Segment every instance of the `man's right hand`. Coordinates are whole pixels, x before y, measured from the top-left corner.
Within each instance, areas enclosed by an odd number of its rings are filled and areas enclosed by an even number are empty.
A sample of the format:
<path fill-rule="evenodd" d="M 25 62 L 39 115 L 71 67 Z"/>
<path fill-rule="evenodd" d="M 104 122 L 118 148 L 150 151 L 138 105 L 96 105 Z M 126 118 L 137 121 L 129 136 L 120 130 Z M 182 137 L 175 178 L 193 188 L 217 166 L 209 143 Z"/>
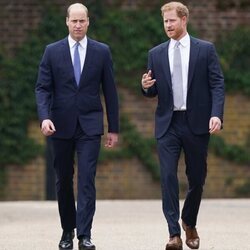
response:
<path fill-rule="evenodd" d="M 154 85 L 156 80 L 154 79 L 152 79 L 152 71 L 150 70 L 149 69 L 148 73 L 143 74 L 141 82 L 142 86 L 143 89 L 147 89 Z"/>
<path fill-rule="evenodd" d="M 52 135 L 56 130 L 55 131 L 55 127 L 52 121 L 48 119 L 46 119 L 42 121 L 41 128 L 41 133 L 42 131 L 43 135 L 48 136 Z"/>

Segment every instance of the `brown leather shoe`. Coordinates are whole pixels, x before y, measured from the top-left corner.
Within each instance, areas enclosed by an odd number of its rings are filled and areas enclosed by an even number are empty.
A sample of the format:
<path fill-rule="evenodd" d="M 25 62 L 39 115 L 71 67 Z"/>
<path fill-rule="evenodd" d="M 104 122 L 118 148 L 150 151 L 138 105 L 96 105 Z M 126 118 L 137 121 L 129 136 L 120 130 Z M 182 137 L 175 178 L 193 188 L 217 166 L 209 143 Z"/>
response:
<path fill-rule="evenodd" d="M 194 249 L 198 249 L 198 247 L 199 249 L 200 239 L 197 232 L 196 228 L 192 228 L 186 225 L 184 221 L 182 221 L 182 225 L 184 232 L 185 230 L 186 236 L 186 244 L 189 248 Z"/>
<path fill-rule="evenodd" d="M 182 241 L 180 237 L 178 236 L 174 236 L 173 238 L 172 236 L 167 244 L 165 249 L 168 250 L 180 250 L 184 249 L 182 247 Z"/>

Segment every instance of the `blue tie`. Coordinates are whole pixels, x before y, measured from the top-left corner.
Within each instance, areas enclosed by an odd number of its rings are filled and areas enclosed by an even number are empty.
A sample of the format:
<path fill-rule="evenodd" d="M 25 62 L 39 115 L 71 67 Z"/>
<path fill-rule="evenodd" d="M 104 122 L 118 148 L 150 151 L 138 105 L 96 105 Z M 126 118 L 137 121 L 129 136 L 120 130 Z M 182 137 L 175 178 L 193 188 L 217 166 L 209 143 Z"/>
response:
<path fill-rule="evenodd" d="M 80 59 L 79 52 L 78 48 L 80 44 L 78 41 L 75 45 L 74 58 L 74 70 L 75 78 L 77 85 L 79 85 L 81 73 L 81 64 Z"/>

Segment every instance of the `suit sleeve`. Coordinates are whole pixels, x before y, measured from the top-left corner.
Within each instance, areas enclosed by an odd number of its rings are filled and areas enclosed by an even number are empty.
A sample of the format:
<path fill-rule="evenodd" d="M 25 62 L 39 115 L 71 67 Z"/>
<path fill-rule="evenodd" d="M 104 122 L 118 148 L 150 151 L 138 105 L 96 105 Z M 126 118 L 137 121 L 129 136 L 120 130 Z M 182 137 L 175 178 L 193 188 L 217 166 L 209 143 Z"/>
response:
<path fill-rule="evenodd" d="M 106 108 L 108 125 L 108 132 L 114 133 L 118 133 L 119 131 L 119 108 L 117 91 L 114 80 L 113 65 L 111 53 L 109 48 L 108 47 L 105 51 L 105 57 L 103 70 L 102 79 L 102 88 L 104 96 Z"/>
<path fill-rule="evenodd" d="M 210 88 L 212 99 L 212 104 L 211 117 L 215 116 L 220 118 L 222 121 L 223 119 L 224 102 L 225 96 L 224 77 L 220 66 L 218 57 L 215 48 L 213 44 L 212 43 L 209 49 L 209 57 L 208 55 L 209 60 L 208 64 L 209 72 L 209 80 Z"/>
<path fill-rule="evenodd" d="M 48 48 L 46 48 L 39 67 L 38 76 L 36 85 L 35 90 L 36 100 L 38 115 L 40 122 L 41 122 L 45 119 L 49 119 L 49 110 L 51 101 L 52 87 L 52 78 L 51 69 L 49 63 L 49 55 Z"/>

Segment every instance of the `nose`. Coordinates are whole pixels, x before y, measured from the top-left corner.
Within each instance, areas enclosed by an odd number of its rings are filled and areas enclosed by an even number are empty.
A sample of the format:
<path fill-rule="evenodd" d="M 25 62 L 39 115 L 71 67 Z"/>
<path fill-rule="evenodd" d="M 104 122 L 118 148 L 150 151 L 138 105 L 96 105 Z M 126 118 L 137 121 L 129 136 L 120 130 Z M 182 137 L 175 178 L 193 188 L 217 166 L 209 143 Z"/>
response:
<path fill-rule="evenodd" d="M 78 21 L 77 20 L 76 27 L 80 27 L 81 25 L 82 24 Z"/>

